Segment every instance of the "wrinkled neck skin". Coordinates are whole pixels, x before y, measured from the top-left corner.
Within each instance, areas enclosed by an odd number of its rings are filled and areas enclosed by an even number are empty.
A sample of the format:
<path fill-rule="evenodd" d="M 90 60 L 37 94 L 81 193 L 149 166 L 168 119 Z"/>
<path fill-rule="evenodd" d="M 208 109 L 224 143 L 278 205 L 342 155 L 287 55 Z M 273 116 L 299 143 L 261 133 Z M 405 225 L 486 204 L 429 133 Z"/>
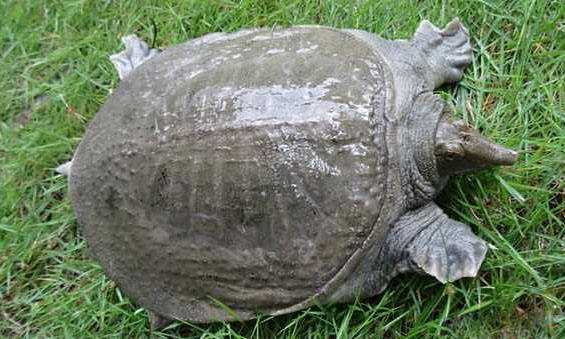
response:
<path fill-rule="evenodd" d="M 444 188 L 449 176 L 443 176 L 438 173 L 435 154 L 435 138 L 438 126 L 446 110 L 445 104 L 430 93 L 423 93 L 415 99 L 412 111 L 403 118 L 399 130 L 399 151 L 400 180 L 404 197 L 405 208 L 409 210 L 418 208 L 428 203 L 436 197 L 440 191 Z"/>
<path fill-rule="evenodd" d="M 453 121 L 451 117 L 451 111 L 447 109 L 446 104 L 438 97 L 429 92 L 424 92 L 416 97 L 410 113 L 402 118 L 398 131 L 399 147 L 398 162 L 400 170 L 399 180 L 404 197 L 404 207 L 410 210 L 420 207 L 433 200 L 445 185 L 450 176 L 499 165 L 512 165 L 517 159 L 519 153 L 496 144 L 462 121 Z"/>

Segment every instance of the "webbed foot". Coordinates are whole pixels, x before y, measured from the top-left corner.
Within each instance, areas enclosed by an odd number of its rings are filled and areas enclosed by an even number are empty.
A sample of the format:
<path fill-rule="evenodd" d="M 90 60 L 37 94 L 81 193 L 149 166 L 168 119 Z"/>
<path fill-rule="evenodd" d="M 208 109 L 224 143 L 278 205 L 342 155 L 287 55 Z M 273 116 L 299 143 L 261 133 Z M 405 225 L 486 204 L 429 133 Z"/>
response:
<path fill-rule="evenodd" d="M 476 276 L 487 250 L 487 245 L 483 240 L 474 235 L 469 226 L 451 219 L 445 215 L 437 205 L 431 203 L 426 206 L 402 216 L 394 226 L 387 240 L 389 247 L 400 249 L 400 256 L 404 261 L 399 263 L 401 271 L 416 270 L 430 274 L 443 283 L 457 280 L 464 277 L 472 277 Z"/>
<path fill-rule="evenodd" d="M 69 177 L 71 173 L 72 164 L 72 160 L 58 166 L 55 170 L 56 172 L 65 176 Z"/>
<path fill-rule="evenodd" d="M 425 57 L 430 67 L 429 76 L 431 81 L 436 88 L 446 83 L 454 83 L 462 79 L 464 69 L 469 65 L 472 59 L 472 51 L 468 31 L 456 17 L 442 30 L 435 26 L 427 20 L 423 20 L 420 24 L 416 32 L 411 40 L 411 44 L 425 54 Z"/>
<path fill-rule="evenodd" d="M 125 46 L 125 50 L 119 53 L 114 54 L 109 57 L 118 72 L 119 78 L 122 79 L 126 77 L 131 71 L 160 52 L 156 49 L 150 49 L 147 43 L 146 43 L 135 35 L 123 36 L 121 40 Z"/>

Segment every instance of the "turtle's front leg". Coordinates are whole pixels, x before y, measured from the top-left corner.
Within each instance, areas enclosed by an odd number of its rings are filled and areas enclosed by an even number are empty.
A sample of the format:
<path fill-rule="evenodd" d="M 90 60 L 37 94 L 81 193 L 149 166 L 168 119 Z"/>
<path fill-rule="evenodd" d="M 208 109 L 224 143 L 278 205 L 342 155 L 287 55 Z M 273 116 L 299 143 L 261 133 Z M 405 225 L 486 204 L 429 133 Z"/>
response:
<path fill-rule="evenodd" d="M 474 235 L 469 226 L 451 219 L 445 215 L 435 203 L 431 202 L 427 205 L 407 213 L 401 217 L 391 229 L 386 240 L 386 252 L 389 256 L 385 263 L 395 265 L 394 272 L 418 271 L 427 273 L 433 276 L 443 283 L 457 280 L 463 277 L 475 277 L 480 266 L 485 257 L 487 246 L 486 242 Z"/>
<path fill-rule="evenodd" d="M 423 53 L 426 61 L 430 68 L 428 75 L 429 79 L 435 88 L 447 83 L 453 83 L 461 80 L 465 68 L 470 64 L 472 57 L 472 50 L 467 29 L 462 25 L 458 18 L 453 20 L 442 30 L 435 26 L 427 20 L 422 21 L 410 42 L 413 46 Z"/>

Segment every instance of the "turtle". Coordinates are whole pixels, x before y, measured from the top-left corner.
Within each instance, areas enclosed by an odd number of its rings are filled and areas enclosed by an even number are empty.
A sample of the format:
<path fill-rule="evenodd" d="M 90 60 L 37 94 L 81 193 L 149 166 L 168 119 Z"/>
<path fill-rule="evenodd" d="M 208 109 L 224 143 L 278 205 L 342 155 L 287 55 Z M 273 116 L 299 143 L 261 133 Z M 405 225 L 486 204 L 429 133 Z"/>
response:
<path fill-rule="evenodd" d="M 409 40 L 387 40 L 367 31 L 316 26 L 244 29 L 238 32 L 209 34 L 160 51 L 133 35 L 122 38 L 126 50 L 110 57 L 121 81 L 92 120 L 71 161 L 57 169 L 69 178 L 69 194 L 82 234 L 94 259 L 127 296 L 149 311 L 152 326 L 158 327 L 173 319 L 202 323 L 252 319 L 260 315 L 280 315 L 323 304 L 345 303 L 379 294 L 395 276 L 407 272 L 429 274 L 442 283 L 476 275 L 489 247 L 468 226 L 447 216 L 434 201 L 450 176 L 498 165 L 512 165 L 519 153 L 492 142 L 463 121 L 454 118 L 453 109 L 433 91 L 442 85 L 458 83 L 473 58 L 468 29 L 456 18 L 441 29 L 424 19 Z"/>

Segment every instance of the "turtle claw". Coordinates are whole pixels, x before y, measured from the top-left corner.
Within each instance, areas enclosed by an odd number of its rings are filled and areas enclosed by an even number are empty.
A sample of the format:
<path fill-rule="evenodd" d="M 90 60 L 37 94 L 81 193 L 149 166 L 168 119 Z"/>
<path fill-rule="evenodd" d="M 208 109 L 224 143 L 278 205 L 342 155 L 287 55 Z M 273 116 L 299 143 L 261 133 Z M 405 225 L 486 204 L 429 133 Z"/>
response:
<path fill-rule="evenodd" d="M 114 54 L 109 57 L 118 72 L 120 80 L 125 78 L 131 71 L 160 52 L 156 49 L 150 49 L 146 42 L 135 35 L 129 35 L 122 37 L 122 41 L 126 49 L 119 53 Z"/>
<path fill-rule="evenodd" d="M 413 45 L 425 54 L 427 61 L 431 68 L 430 77 L 435 87 L 441 86 L 446 83 L 454 83 L 462 79 L 464 69 L 471 63 L 472 57 L 472 48 L 470 42 L 468 30 L 462 25 L 458 18 L 455 18 L 442 30 L 435 26 L 427 20 L 423 20 L 418 28 L 411 41 Z"/>

